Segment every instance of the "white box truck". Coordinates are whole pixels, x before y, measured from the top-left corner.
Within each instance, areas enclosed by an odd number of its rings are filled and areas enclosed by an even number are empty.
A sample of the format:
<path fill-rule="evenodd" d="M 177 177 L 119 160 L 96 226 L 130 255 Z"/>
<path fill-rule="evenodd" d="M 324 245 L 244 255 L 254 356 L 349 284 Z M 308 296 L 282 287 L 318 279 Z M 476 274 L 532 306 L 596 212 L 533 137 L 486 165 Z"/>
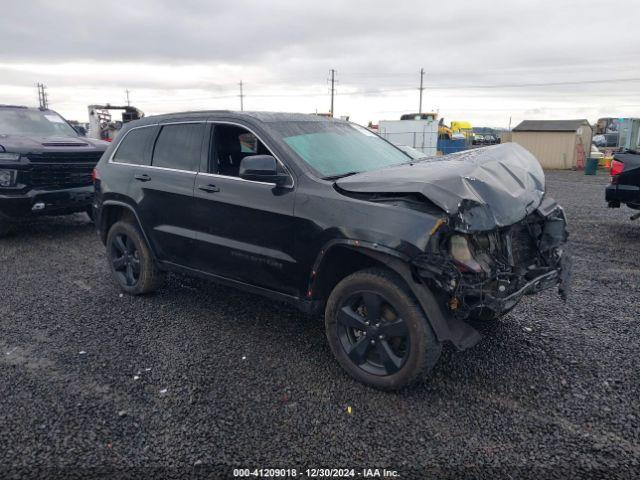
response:
<path fill-rule="evenodd" d="M 429 116 L 430 118 L 424 119 L 392 120 L 381 120 L 379 123 L 378 134 L 392 143 L 399 146 L 404 145 L 409 146 L 421 151 L 428 156 L 435 156 L 437 152 L 438 128 L 438 123 L 437 118 Z"/>

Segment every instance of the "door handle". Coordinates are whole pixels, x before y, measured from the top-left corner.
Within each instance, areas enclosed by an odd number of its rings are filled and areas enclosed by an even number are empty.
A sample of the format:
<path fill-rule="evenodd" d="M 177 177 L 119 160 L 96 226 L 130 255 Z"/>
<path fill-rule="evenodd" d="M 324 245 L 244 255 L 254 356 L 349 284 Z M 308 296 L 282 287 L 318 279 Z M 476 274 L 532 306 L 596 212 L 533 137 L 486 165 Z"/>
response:
<path fill-rule="evenodd" d="M 151 177 L 149 175 L 145 174 L 135 174 L 134 177 L 137 180 L 144 182 L 150 181 L 151 179 Z"/>
<path fill-rule="evenodd" d="M 220 191 L 220 188 L 215 185 L 211 184 L 206 184 L 208 185 L 202 185 L 198 186 L 198 189 L 205 192 L 210 193 L 215 193 Z"/>

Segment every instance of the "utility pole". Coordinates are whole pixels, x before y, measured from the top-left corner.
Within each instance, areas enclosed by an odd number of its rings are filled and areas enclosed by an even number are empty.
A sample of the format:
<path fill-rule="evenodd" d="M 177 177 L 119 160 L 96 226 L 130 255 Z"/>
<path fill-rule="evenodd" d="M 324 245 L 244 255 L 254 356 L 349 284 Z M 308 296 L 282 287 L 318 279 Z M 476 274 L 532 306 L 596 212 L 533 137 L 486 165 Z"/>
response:
<path fill-rule="evenodd" d="M 48 95 L 46 92 L 47 87 L 43 84 L 41 83 L 37 83 L 38 94 L 39 106 L 42 109 L 48 109 Z"/>
<path fill-rule="evenodd" d="M 419 113 L 421 116 L 422 112 L 423 91 L 424 89 L 423 83 L 424 75 L 424 68 L 420 68 L 420 77 L 419 98 Z"/>
<path fill-rule="evenodd" d="M 240 93 L 239 98 L 240 96 L 240 110 L 243 111 L 243 100 L 244 96 L 243 91 L 243 84 L 242 79 L 239 83 Z"/>
<path fill-rule="evenodd" d="M 334 106 L 335 84 L 335 73 L 336 73 L 335 69 L 331 69 L 330 72 L 331 76 L 330 81 L 331 85 L 330 94 L 331 101 L 330 99 L 330 114 L 332 118 L 334 115 Z"/>
<path fill-rule="evenodd" d="M 127 89 L 125 89 L 126 94 L 126 98 L 127 106 L 130 106 L 130 100 L 129 95 L 130 91 Z"/>

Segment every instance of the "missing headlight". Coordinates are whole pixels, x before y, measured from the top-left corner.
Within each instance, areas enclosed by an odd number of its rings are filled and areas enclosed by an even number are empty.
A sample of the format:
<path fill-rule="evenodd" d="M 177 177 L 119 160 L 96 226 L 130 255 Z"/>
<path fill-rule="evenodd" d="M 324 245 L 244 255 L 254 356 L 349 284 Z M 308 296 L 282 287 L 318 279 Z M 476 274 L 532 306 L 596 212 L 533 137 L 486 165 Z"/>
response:
<path fill-rule="evenodd" d="M 474 258 L 467 239 L 464 235 L 453 235 L 450 239 L 449 243 L 451 256 L 460 271 L 469 271 L 477 273 L 482 272 L 482 267 Z"/>

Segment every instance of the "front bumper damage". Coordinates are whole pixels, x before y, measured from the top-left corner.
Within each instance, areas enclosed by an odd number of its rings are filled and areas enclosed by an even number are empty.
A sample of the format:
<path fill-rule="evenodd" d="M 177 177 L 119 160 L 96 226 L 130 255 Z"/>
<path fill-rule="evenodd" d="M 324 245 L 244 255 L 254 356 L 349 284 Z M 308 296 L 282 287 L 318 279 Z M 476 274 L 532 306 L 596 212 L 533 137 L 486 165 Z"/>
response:
<path fill-rule="evenodd" d="M 523 147 L 513 143 L 505 143 L 370 171 L 345 177 L 336 181 L 336 188 L 343 193 L 376 202 L 385 202 L 427 213 L 438 219 L 435 225 L 425 236 L 426 242 L 417 255 L 412 251 L 408 264 L 393 265 L 394 270 L 401 273 L 422 307 L 439 341 L 449 341 L 460 350 L 473 346 L 482 337 L 466 320 L 470 318 L 492 318 L 505 314 L 524 296 L 557 286 L 562 297 L 566 295 L 570 277 L 570 260 L 562 250 L 568 236 L 564 212 L 557 203 L 545 195 L 544 173 L 537 159 Z"/>
<path fill-rule="evenodd" d="M 448 250 L 449 240 L 456 232 L 445 222 L 433 235 L 427 251 L 412 260 L 415 275 L 437 292 L 441 292 L 441 300 L 451 315 L 460 320 L 471 318 L 488 318 L 503 315 L 516 306 L 523 296 L 534 294 L 557 286 L 562 299 L 566 297 L 570 281 L 571 261 L 562 248 L 568 236 L 564 211 L 552 199 L 544 199 L 535 212 L 515 224 L 485 232 L 478 232 L 469 236 L 477 263 L 482 269 L 478 271 L 465 271 L 453 260 Z"/>
<path fill-rule="evenodd" d="M 485 308 L 497 313 L 503 313 L 508 311 L 515 307 L 520 300 L 525 295 L 530 295 L 555 286 L 558 284 L 559 276 L 559 272 L 554 269 L 527 282 L 518 290 L 504 297 L 497 296 L 483 291 L 481 303 L 479 301 L 479 308 Z"/>

